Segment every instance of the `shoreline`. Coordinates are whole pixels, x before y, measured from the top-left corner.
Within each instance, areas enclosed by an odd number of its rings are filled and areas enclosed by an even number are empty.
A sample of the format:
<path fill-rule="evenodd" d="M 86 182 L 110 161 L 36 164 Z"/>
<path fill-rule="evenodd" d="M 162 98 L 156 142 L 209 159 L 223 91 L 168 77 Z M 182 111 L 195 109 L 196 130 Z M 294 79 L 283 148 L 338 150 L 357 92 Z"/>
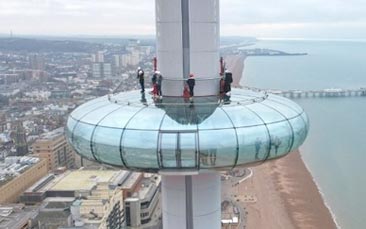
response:
<path fill-rule="evenodd" d="M 324 204 L 330 213 L 335 225 L 336 225 L 336 228 L 340 229 L 341 227 L 338 222 L 337 219 L 336 215 L 335 215 L 330 206 L 326 200 L 324 196 L 324 194 L 319 185 L 316 181 L 314 177 L 312 176 L 309 168 L 307 164 L 305 163 L 303 158 L 300 152 L 299 153 L 300 157 L 303 162 L 305 167 L 306 167 L 307 171 L 309 172 L 312 179 L 315 184 L 316 187 L 323 200 Z"/>
<path fill-rule="evenodd" d="M 254 203 L 246 203 L 246 207 L 248 215 L 247 228 L 279 228 L 283 229 L 298 228 L 340 228 L 339 224 L 337 224 L 336 217 L 327 203 L 319 187 L 302 158 L 300 152 L 296 151 L 278 160 L 269 161 L 253 168 L 254 174 L 250 181 L 242 183 L 239 188 L 241 193 L 248 193 L 254 196 L 258 200 Z M 233 73 L 233 87 L 241 86 L 242 74 L 244 67 L 245 56 L 227 56 L 225 59 L 228 70 Z"/>

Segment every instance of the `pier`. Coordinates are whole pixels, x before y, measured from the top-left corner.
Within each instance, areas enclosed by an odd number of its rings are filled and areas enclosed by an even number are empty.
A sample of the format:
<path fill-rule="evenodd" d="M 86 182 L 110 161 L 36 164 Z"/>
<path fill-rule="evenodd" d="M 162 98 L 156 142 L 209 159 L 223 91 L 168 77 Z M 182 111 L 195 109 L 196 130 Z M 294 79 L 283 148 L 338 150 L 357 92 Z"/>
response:
<path fill-rule="evenodd" d="M 265 91 L 269 93 L 278 95 L 289 98 L 315 98 L 336 97 L 351 97 L 366 96 L 366 88 L 352 89 L 330 88 L 331 89 L 309 90 L 282 90 L 266 89 L 262 89 L 250 87 L 243 87 L 251 90 L 258 91 Z"/>

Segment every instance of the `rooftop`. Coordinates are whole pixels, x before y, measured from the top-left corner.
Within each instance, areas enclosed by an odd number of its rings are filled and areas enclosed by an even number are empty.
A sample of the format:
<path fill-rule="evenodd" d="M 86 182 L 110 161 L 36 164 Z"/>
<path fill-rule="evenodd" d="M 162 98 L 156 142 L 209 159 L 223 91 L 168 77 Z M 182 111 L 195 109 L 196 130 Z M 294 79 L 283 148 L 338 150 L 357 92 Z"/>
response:
<path fill-rule="evenodd" d="M 62 127 L 57 129 L 56 129 L 49 132 L 45 133 L 41 135 L 39 141 L 46 141 L 53 140 L 59 137 L 64 135 L 64 128 Z"/>
<path fill-rule="evenodd" d="M 121 186 L 122 189 L 132 189 L 133 187 L 139 179 L 142 174 L 143 173 L 136 172 L 135 173 L 131 173 L 130 175 Z"/>
<path fill-rule="evenodd" d="M 28 223 L 28 220 L 35 217 L 38 213 L 37 208 L 35 207 L 25 207 L 24 205 L 20 204 L 14 204 L 10 205 L 0 206 L 0 228 L 8 229 L 13 229 L 24 228 L 21 226 L 23 226 Z"/>
<path fill-rule="evenodd" d="M 98 183 L 113 183 L 114 179 L 116 179 L 120 173 L 120 171 L 110 170 L 76 170 L 78 171 L 73 171 L 65 175 L 65 177 L 59 180 L 50 190 L 55 191 L 65 191 L 86 190 L 91 190 Z"/>
<path fill-rule="evenodd" d="M 40 160 L 39 158 L 33 157 L 24 156 L 22 157 L 6 157 L 4 163 L 0 163 L 0 186 L 1 186 L 7 183 L 16 177 L 22 174 L 23 173 L 35 164 L 39 162 Z"/>
<path fill-rule="evenodd" d="M 161 181 L 161 177 L 156 175 L 149 178 L 145 178 L 141 184 L 141 186 L 138 192 L 138 196 L 141 201 L 150 201 L 154 195 L 155 192 L 159 185 Z"/>

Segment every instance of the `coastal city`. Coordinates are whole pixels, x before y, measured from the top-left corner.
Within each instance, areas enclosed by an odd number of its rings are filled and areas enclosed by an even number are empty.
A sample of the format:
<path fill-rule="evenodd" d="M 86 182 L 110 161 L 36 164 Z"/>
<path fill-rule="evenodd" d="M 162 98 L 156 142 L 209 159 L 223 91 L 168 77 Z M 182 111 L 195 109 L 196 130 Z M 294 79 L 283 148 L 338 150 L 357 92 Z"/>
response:
<path fill-rule="evenodd" d="M 0 229 L 313 229 L 365 228 L 366 179 L 364 175 L 366 116 L 365 100 L 366 96 L 366 7 L 357 0 L 341 1 L 327 0 L 269 1 L 207 0 L 107 0 L 103 1 L 45 0 L 0 0 Z"/>
<path fill-rule="evenodd" d="M 135 73 L 138 66 L 145 70 L 147 90 L 151 90 L 150 80 L 153 73 L 153 64 L 155 48 L 151 40 L 128 39 L 119 41 L 123 44 L 71 41 L 47 41 L 18 38 L 3 38 L 0 42 L 0 85 L 1 106 L 0 119 L 1 184 L 0 189 L 0 218 L 0 228 L 161 228 L 161 219 L 160 176 L 146 173 L 122 171 L 81 158 L 66 141 L 64 128 L 69 113 L 79 105 L 91 99 L 120 91 L 140 89 Z M 223 184 L 222 223 L 223 228 L 245 228 L 247 212 L 245 202 L 255 202 L 254 197 L 239 197 L 237 186 L 252 176 L 251 170 L 241 169 L 222 175 Z M 234 48 L 224 48 L 223 55 L 228 56 L 228 64 L 244 59 L 245 53 L 233 58 Z M 44 52 L 33 52 L 36 45 L 43 46 Z"/>

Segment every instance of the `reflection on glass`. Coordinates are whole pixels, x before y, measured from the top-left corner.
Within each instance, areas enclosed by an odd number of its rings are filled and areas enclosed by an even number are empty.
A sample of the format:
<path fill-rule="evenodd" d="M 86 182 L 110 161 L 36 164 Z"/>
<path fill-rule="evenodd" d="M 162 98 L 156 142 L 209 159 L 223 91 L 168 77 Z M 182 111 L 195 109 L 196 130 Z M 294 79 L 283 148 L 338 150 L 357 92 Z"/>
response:
<path fill-rule="evenodd" d="M 201 131 L 199 135 L 200 156 L 201 168 L 220 167 L 230 167 L 234 166 L 237 153 L 237 141 L 236 137 L 235 130 L 231 129 L 227 129 L 223 130 L 219 130 Z"/>
<path fill-rule="evenodd" d="M 165 114 L 164 110 L 158 109 L 149 109 L 145 108 L 140 111 L 140 112 L 136 113 L 134 117 L 131 119 L 126 128 L 129 129 L 150 130 L 158 130 L 161 124 L 161 122 Z"/>
<path fill-rule="evenodd" d="M 145 93 L 141 93 L 141 97 L 140 101 L 143 105 L 147 106 L 148 105 L 147 102 L 146 98 Z"/>
<path fill-rule="evenodd" d="M 302 117 L 300 116 L 297 117 L 297 118 L 289 120 L 294 131 L 294 142 L 291 151 L 295 150 L 296 149 L 302 144 L 305 139 L 307 135 L 307 129 L 306 124 Z M 305 129 L 304 127 L 305 125 Z"/>
<path fill-rule="evenodd" d="M 66 132 L 67 140 L 71 143 L 72 141 L 72 131 L 73 131 L 75 126 L 77 123 L 77 121 L 70 117 L 69 119 L 68 117 L 67 124 Z"/>
<path fill-rule="evenodd" d="M 77 152 L 85 157 L 92 159 L 93 159 L 93 157 L 90 146 L 91 136 L 95 126 L 79 122 L 75 127 L 75 129 L 73 135 L 73 144 Z"/>
<path fill-rule="evenodd" d="M 259 103 L 256 103 L 246 106 L 251 110 L 253 111 L 263 119 L 265 123 L 269 123 L 283 121 L 284 119 L 284 117 L 282 115 L 271 108 Z"/>
<path fill-rule="evenodd" d="M 208 118 L 198 125 L 198 128 L 201 130 L 220 129 L 228 128 L 232 128 L 233 126 L 232 122 L 231 121 L 225 112 L 221 108 L 217 108 L 213 114 Z"/>
<path fill-rule="evenodd" d="M 119 106 L 114 104 L 110 104 L 109 106 L 104 106 L 100 108 L 95 110 L 92 112 L 85 115 L 82 120 L 87 123 L 93 124 L 97 124 L 98 123 L 102 120 L 108 117 L 108 115 L 109 115 L 120 108 Z"/>
<path fill-rule="evenodd" d="M 196 134 L 194 133 L 181 133 L 179 136 L 179 141 L 180 149 L 179 147 L 181 162 L 181 167 L 186 168 L 192 168 L 196 167 Z"/>
<path fill-rule="evenodd" d="M 71 115 L 73 115 L 71 116 L 77 120 L 80 120 L 83 116 L 95 110 L 108 105 L 109 104 L 102 100 L 98 100 L 100 101 L 91 101 L 87 103 L 82 105 L 73 111 Z"/>
<path fill-rule="evenodd" d="M 263 125 L 258 126 L 243 128 L 238 128 L 237 131 L 239 146 L 239 153 L 238 164 L 244 164 L 249 163 L 255 161 L 265 160 L 268 156 L 269 142 L 269 138 L 267 128 Z"/>
<path fill-rule="evenodd" d="M 264 123 L 263 122 L 256 114 L 249 110 L 244 106 L 236 106 L 234 107 L 230 107 L 230 109 L 228 109 L 224 107 L 223 108 L 226 112 L 230 118 L 233 123 L 235 127 L 242 127 L 258 125 L 262 125 Z M 243 116 L 245 113 L 245 118 L 243 118 Z"/>
<path fill-rule="evenodd" d="M 292 129 L 290 125 L 287 121 L 283 121 L 285 122 L 275 123 L 267 125 L 268 129 L 270 133 L 271 140 L 270 151 L 270 158 L 273 158 L 284 155 L 290 151 L 293 140 L 293 136 Z"/>
<path fill-rule="evenodd" d="M 129 130 L 125 130 L 123 134 L 122 144 L 123 148 L 123 157 L 126 163 L 126 167 L 147 168 L 155 169 L 159 167 L 158 164 L 157 151 L 158 131 L 151 131 Z"/>
<path fill-rule="evenodd" d="M 177 138 L 177 134 L 175 133 L 169 134 L 171 133 L 164 133 L 166 134 L 161 134 L 161 146 L 160 151 L 162 159 L 162 166 L 165 168 L 176 168 L 178 165 L 176 157 L 177 153 L 177 143 L 178 145 Z"/>
<path fill-rule="evenodd" d="M 115 129 L 102 127 L 98 126 L 95 130 L 93 137 L 93 143 L 92 141 L 94 156 L 100 161 L 110 164 L 119 166 L 123 166 L 120 154 L 120 140 L 122 132 L 122 129 Z"/>

